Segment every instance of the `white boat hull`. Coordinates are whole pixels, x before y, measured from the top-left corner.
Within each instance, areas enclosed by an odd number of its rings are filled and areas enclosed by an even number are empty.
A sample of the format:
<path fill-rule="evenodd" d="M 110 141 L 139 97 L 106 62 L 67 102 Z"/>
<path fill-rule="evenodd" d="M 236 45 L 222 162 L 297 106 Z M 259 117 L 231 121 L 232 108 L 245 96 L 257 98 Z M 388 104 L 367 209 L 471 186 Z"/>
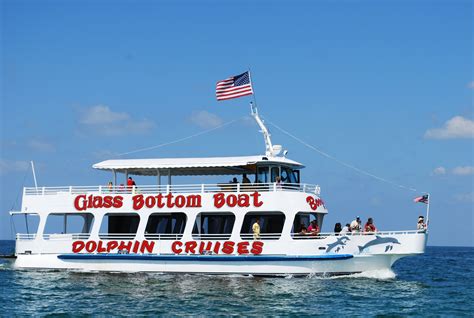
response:
<path fill-rule="evenodd" d="M 338 275 L 390 269 L 396 260 L 406 256 L 424 254 L 427 238 L 427 233 L 406 233 L 390 233 L 371 235 L 330 236 L 314 240 L 296 241 L 293 250 L 297 252 L 297 245 L 304 245 L 304 250 L 314 250 L 312 254 L 297 253 L 293 254 L 230 255 L 163 254 L 157 253 L 142 254 L 132 253 L 128 254 L 108 253 L 72 253 L 66 250 L 62 253 L 38 254 L 17 254 L 15 268 L 30 268 L 61 269 L 85 271 L 132 272 L 194 273 L 219 274 L 285 275 L 298 275 L 319 274 Z M 290 246 L 287 250 L 292 251 Z"/>
<path fill-rule="evenodd" d="M 162 260 L 122 259 L 63 260 L 54 255 L 24 255 L 18 257 L 15 264 L 16 268 L 34 268 L 63 269 L 85 271 L 130 272 L 152 272 L 175 273 L 234 274 L 273 275 L 282 275 L 297 274 L 301 275 L 318 274 L 339 275 L 356 273 L 377 270 L 390 269 L 394 262 L 405 255 L 372 255 L 356 256 L 348 259 L 334 260 L 300 260 L 250 261 L 200 261 L 172 260 L 168 261 Z"/>

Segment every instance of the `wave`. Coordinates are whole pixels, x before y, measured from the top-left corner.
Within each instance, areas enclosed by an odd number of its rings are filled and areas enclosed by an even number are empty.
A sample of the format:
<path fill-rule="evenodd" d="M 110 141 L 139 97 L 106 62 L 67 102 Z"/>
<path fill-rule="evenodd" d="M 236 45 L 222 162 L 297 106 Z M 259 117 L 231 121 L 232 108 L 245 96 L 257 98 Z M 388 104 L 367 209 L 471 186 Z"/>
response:
<path fill-rule="evenodd" d="M 395 279 L 397 274 L 390 269 L 381 269 L 379 270 L 374 270 L 366 271 L 359 273 L 352 274 L 343 276 L 335 276 L 331 278 L 364 278 L 382 280 L 388 280 Z"/>

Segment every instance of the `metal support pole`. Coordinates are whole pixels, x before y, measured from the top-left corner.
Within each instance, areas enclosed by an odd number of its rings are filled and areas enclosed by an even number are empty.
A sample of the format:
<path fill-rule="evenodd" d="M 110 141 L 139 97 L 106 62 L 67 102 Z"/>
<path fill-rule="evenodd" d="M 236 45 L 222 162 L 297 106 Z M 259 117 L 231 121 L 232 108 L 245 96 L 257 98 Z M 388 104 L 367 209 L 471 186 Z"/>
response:
<path fill-rule="evenodd" d="M 169 169 L 168 172 L 168 185 L 171 185 L 171 169 Z"/>
<path fill-rule="evenodd" d="M 35 170 L 34 163 L 35 162 L 31 161 L 31 164 L 34 181 L 36 191 L 38 187 L 37 182 Z"/>
<path fill-rule="evenodd" d="M 429 217 L 430 205 L 431 197 L 429 193 L 427 194 L 428 196 L 427 208 L 426 217 L 426 228 L 428 228 L 429 222 Z"/>
<path fill-rule="evenodd" d="M 116 171 L 115 169 L 111 170 L 113 171 L 113 182 L 114 188 L 117 184 L 116 183 L 117 180 Z"/>

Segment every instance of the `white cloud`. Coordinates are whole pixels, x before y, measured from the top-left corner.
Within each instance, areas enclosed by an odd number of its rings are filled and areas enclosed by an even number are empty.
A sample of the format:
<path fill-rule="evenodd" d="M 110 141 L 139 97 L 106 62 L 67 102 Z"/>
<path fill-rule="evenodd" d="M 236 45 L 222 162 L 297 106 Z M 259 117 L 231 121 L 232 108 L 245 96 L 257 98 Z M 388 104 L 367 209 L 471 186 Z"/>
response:
<path fill-rule="evenodd" d="M 4 175 L 9 173 L 16 172 L 26 171 L 29 167 L 29 163 L 26 161 L 19 161 L 3 160 L 4 159 L 0 160 L 0 175 Z"/>
<path fill-rule="evenodd" d="M 193 112 L 193 113 L 190 118 L 191 122 L 202 128 L 203 128 L 207 129 L 216 127 L 222 124 L 223 120 L 218 116 L 214 114 L 210 113 L 206 111 L 199 111 L 197 112 Z"/>
<path fill-rule="evenodd" d="M 438 128 L 430 129 L 425 132 L 425 138 L 436 139 L 443 139 L 466 138 L 474 138 L 474 121 L 468 119 L 461 116 L 455 116 L 446 122 L 442 128 Z"/>
<path fill-rule="evenodd" d="M 122 112 L 113 112 L 108 106 L 100 105 L 91 107 L 87 108 L 80 111 L 79 123 L 86 132 L 92 131 L 107 136 L 115 136 L 129 134 L 142 134 L 146 133 L 156 126 L 151 120 L 145 119 L 133 119 L 128 113 Z"/>
<path fill-rule="evenodd" d="M 115 123 L 125 121 L 130 119 L 130 116 L 126 113 L 115 112 L 111 111 L 108 106 L 101 105 L 97 105 L 86 109 L 82 111 L 82 115 L 80 119 L 81 124 L 91 125 L 106 124 Z"/>
<path fill-rule="evenodd" d="M 473 89 L 474 89 L 474 81 L 472 81 L 468 83 L 468 88 Z"/>
<path fill-rule="evenodd" d="M 31 149 L 43 152 L 51 152 L 55 151 L 55 148 L 53 144 L 43 141 L 35 139 L 28 141 L 28 145 Z"/>
<path fill-rule="evenodd" d="M 460 167 L 455 167 L 452 171 L 452 172 L 454 175 L 458 175 L 463 176 L 470 175 L 474 174 L 474 166 L 458 166 Z"/>
<path fill-rule="evenodd" d="M 474 192 L 469 192 L 471 193 L 463 193 L 454 195 L 455 200 L 460 201 L 458 202 L 474 203 Z"/>
<path fill-rule="evenodd" d="M 441 166 L 439 167 L 438 167 L 433 170 L 433 174 L 436 175 L 442 175 L 446 174 L 446 168 L 445 168 Z"/>

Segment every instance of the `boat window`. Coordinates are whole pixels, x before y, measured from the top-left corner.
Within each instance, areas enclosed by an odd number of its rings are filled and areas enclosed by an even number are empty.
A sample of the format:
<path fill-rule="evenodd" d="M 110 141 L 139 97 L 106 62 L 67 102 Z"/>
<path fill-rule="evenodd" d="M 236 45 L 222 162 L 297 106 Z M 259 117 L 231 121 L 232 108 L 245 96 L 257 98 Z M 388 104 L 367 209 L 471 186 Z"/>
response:
<path fill-rule="evenodd" d="M 33 239 L 35 236 L 38 230 L 40 218 L 38 214 L 30 213 L 22 214 L 16 214 L 12 215 L 12 220 L 16 234 L 20 234 L 20 239 Z"/>
<path fill-rule="evenodd" d="M 257 183 L 269 183 L 269 168 L 267 167 L 258 167 L 257 172 Z"/>
<path fill-rule="evenodd" d="M 204 212 L 197 215 L 193 230 L 193 238 L 198 240 L 202 239 L 211 240 L 226 240 L 230 238 L 233 228 L 235 220 L 235 215 L 230 212 L 208 213 Z"/>
<path fill-rule="evenodd" d="M 292 228 L 291 235 L 294 239 L 317 238 L 317 237 L 304 233 L 303 228 L 308 228 L 312 221 L 316 220 L 318 225 L 321 230 L 322 226 L 322 222 L 325 214 L 319 213 L 298 212 L 295 217 Z"/>
<path fill-rule="evenodd" d="M 52 240 L 56 238 L 63 239 L 66 235 L 72 239 L 87 239 L 91 231 L 94 220 L 94 215 L 90 213 L 53 213 L 48 215 L 43 233 L 43 238 Z"/>
<path fill-rule="evenodd" d="M 154 213 L 150 215 L 147 223 L 145 235 L 145 238 L 153 240 L 155 239 L 164 240 L 177 240 L 182 238 L 184 231 L 186 223 L 186 213 Z"/>
<path fill-rule="evenodd" d="M 287 167 L 281 167 L 281 174 L 282 182 L 285 183 L 298 183 L 298 179 L 295 172 L 291 168 Z"/>
<path fill-rule="evenodd" d="M 260 234 L 260 240 L 276 240 L 280 238 L 285 221 L 285 214 L 279 211 L 263 212 L 258 212 L 250 212 L 246 214 L 242 225 L 241 232 L 241 238 L 246 240 L 250 240 L 254 239 L 253 232 L 253 226 L 257 218 L 259 218 Z"/>
<path fill-rule="evenodd" d="M 272 167 L 271 170 L 271 183 L 276 182 L 276 177 L 280 175 L 279 167 Z"/>
<path fill-rule="evenodd" d="M 134 239 L 139 225 L 140 219 L 139 215 L 135 213 L 109 213 L 104 216 L 100 229 L 99 236 L 102 239 Z"/>

